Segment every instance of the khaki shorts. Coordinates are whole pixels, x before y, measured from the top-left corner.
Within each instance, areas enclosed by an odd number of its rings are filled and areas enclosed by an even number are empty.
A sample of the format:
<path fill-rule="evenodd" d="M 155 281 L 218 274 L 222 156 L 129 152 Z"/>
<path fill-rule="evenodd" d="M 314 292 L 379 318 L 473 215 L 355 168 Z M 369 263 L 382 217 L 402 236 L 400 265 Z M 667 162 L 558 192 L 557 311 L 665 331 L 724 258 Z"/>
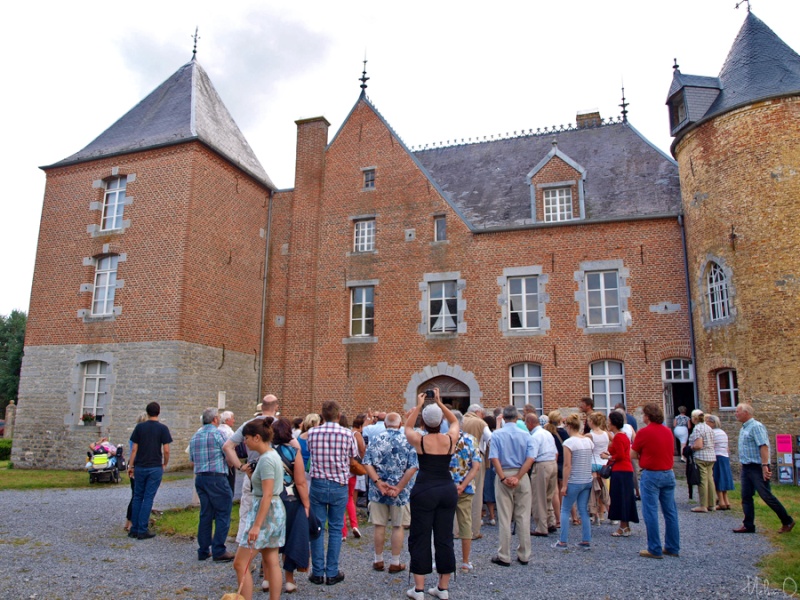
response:
<path fill-rule="evenodd" d="M 463 493 L 459 495 L 456 510 L 456 519 L 458 526 L 458 539 L 472 539 L 472 504 L 474 495 Z"/>
<path fill-rule="evenodd" d="M 383 526 L 389 526 L 391 520 L 391 526 L 396 527 L 402 526 L 407 528 L 410 524 L 410 511 L 408 505 L 399 506 L 389 505 L 377 502 L 369 502 L 369 522 L 374 525 Z"/>

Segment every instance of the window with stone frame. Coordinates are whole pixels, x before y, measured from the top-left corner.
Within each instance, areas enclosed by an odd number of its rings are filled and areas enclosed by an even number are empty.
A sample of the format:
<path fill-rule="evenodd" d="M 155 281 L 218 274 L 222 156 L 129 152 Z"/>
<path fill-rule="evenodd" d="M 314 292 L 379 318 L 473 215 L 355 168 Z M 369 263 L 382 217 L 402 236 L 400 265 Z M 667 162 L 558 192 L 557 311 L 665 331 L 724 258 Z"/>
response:
<path fill-rule="evenodd" d="M 536 274 L 531 276 L 513 277 L 507 277 L 508 311 L 508 327 L 512 330 L 539 329 L 539 278 Z"/>
<path fill-rule="evenodd" d="M 456 333 L 458 329 L 458 303 L 457 282 L 453 280 L 429 282 L 429 313 L 430 333 Z"/>
<path fill-rule="evenodd" d="M 96 421 L 102 421 L 107 403 L 109 367 L 108 363 L 101 361 L 89 361 L 82 364 L 82 378 L 80 418 L 84 415 L 91 414 L 95 416 Z"/>
<path fill-rule="evenodd" d="M 435 216 L 434 219 L 434 241 L 438 242 L 447 240 L 446 217 L 444 216 Z"/>
<path fill-rule="evenodd" d="M 370 336 L 374 335 L 374 286 L 351 287 L 351 302 L 350 333 L 351 337 Z"/>
<path fill-rule="evenodd" d="M 716 376 L 718 400 L 720 410 L 734 410 L 738 404 L 739 400 L 737 374 L 736 370 L 730 369 L 718 371 Z"/>
<path fill-rule="evenodd" d="M 602 327 L 612 325 L 619 325 L 621 321 L 619 290 L 619 279 L 617 270 L 587 272 L 585 276 L 587 317 L 587 327 Z"/>
<path fill-rule="evenodd" d="M 96 263 L 91 310 L 91 316 L 109 316 L 113 314 L 114 310 L 114 302 L 116 287 L 117 271 L 119 256 L 114 254 L 102 256 L 96 259 Z"/>
<path fill-rule="evenodd" d="M 543 389 L 542 368 L 540 364 L 527 362 L 511 365 L 509 370 L 510 382 L 510 390 L 511 404 L 520 409 L 521 409 L 527 404 L 532 405 L 536 410 L 538 415 L 542 415 L 543 411 Z"/>
<path fill-rule="evenodd" d="M 606 417 L 618 402 L 627 405 L 625 399 L 625 385 L 624 366 L 622 362 L 613 360 L 603 360 L 590 363 L 590 379 L 591 395 L 594 402 L 594 411 L 605 413 Z"/>
<path fill-rule="evenodd" d="M 123 176 L 110 179 L 105 182 L 105 190 L 102 211 L 101 226 L 101 230 L 105 231 L 121 229 L 123 226 L 123 217 L 126 194 L 127 176 Z"/>
<path fill-rule="evenodd" d="M 543 189 L 543 194 L 544 222 L 555 222 L 571 220 L 573 219 L 572 193 L 570 187 Z"/>
<path fill-rule="evenodd" d="M 711 261 L 708 265 L 706 276 L 706 295 L 709 321 L 720 321 L 729 318 L 731 314 L 729 300 L 729 286 L 727 277 L 723 269 L 718 263 Z"/>
<path fill-rule="evenodd" d="M 370 252 L 375 250 L 375 240 L 376 224 L 375 219 L 366 219 L 356 221 L 354 225 L 354 252 Z"/>
<path fill-rule="evenodd" d="M 363 189 L 374 189 L 375 187 L 376 170 L 373 168 L 368 168 L 363 170 Z"/>

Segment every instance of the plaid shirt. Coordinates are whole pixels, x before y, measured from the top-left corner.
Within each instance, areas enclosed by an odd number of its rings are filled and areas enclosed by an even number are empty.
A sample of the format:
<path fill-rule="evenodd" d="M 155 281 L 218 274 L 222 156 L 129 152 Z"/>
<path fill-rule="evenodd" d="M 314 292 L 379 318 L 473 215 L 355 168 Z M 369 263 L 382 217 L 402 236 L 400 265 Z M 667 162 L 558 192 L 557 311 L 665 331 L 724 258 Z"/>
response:
<path fill-rule="evenodd" d="M 692 446 L 698 438 L 702 438 L 703 442 L 703 448 L 699 450 L 694 450 L 694 459 L 709 462 L 716 462 L 716 455 L 714 449 L 714 438 L 713 431 L 706 423 L 698 423 L 695 427 L 688 441 L 689 445 Z"/>
<path fill-rule="evenodd" d="M 769 452 L 769 440 L 766 427 L 760 422 L 752 418 L 743 424 L 739 434 L 738 447 L 739 459 L 742 465 L 749 464 L 754 464 L 761 465 L 762 461 L 760 451 L 760 446 L 767 445 Z"/>
<path fill-rule="evenodd" d="M 194 473 L 220 473 L 227 474 L 228 470 L 222 447 L 225 441 L 224 437 L 213 424 L 207 424 L 202 427 L 192 436 L 189 446 L 189 451 L 190 459 L 194 464 Z"/>
<path fill-rule="evenodd" d="M 343 427 L 334 422 L 327 422 L 308 431 L 307 441 L 311 457 L 311 468 L 309 474 L 311 478 L 330 480 L 347 486 L 350 475 L 350 458 L 357 456 L 357 447 L 352 431 Z"/>

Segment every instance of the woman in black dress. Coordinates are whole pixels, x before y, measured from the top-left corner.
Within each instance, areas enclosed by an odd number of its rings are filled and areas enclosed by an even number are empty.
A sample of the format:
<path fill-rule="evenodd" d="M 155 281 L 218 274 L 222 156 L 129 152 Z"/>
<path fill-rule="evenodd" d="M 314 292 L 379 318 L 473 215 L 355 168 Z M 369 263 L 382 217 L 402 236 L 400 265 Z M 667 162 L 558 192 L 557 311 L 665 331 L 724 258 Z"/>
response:
<path fill-rule="evenodd" d="M 450 473 L 450 462 L 453 450 L 459 436 L 459 426 L 456 418 L 450 410 L 442 404 L 438 388 L 434 390 L 435 403 L 425 404 L 426 393 L 419 394 L 417 405 L 408 416 L 405 427 L 406 438 L 419 454 L 419 472 L 410 496 L 411 518 L 409 537 L 410 569 L 414 576 L 415 587 L 407 590 L 407 596 L 413 600 L 424 600 L 425 575 L 432 573 L 431 532 L 433 535 L 437 571 L 439 575 L 438 585 L 429 589 L 428 593 L 436 598 L 445 599 L 449 597 L 448 590 L 450 577 L 456 567 L 453 543 L 453 523 L 458 496 L 455 484 Z M 421 411 L 425 435 L 413 428 Z M 440 430 L 443 415 L 449 425 L 448 433 L 441 435 Z"/>

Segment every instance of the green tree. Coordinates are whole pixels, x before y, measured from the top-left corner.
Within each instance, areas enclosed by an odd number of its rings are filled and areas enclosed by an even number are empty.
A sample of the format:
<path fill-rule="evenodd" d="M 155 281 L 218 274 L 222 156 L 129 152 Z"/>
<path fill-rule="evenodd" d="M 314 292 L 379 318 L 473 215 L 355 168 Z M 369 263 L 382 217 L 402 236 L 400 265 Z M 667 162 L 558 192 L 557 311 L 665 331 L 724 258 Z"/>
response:
<path fill-rule="evenodd" d="M 0 315 L 0 408 L 4 414 L 8 402 L 17 399 L 27 317 L 26 313 L 15 309 L 9 316 Z"/>

